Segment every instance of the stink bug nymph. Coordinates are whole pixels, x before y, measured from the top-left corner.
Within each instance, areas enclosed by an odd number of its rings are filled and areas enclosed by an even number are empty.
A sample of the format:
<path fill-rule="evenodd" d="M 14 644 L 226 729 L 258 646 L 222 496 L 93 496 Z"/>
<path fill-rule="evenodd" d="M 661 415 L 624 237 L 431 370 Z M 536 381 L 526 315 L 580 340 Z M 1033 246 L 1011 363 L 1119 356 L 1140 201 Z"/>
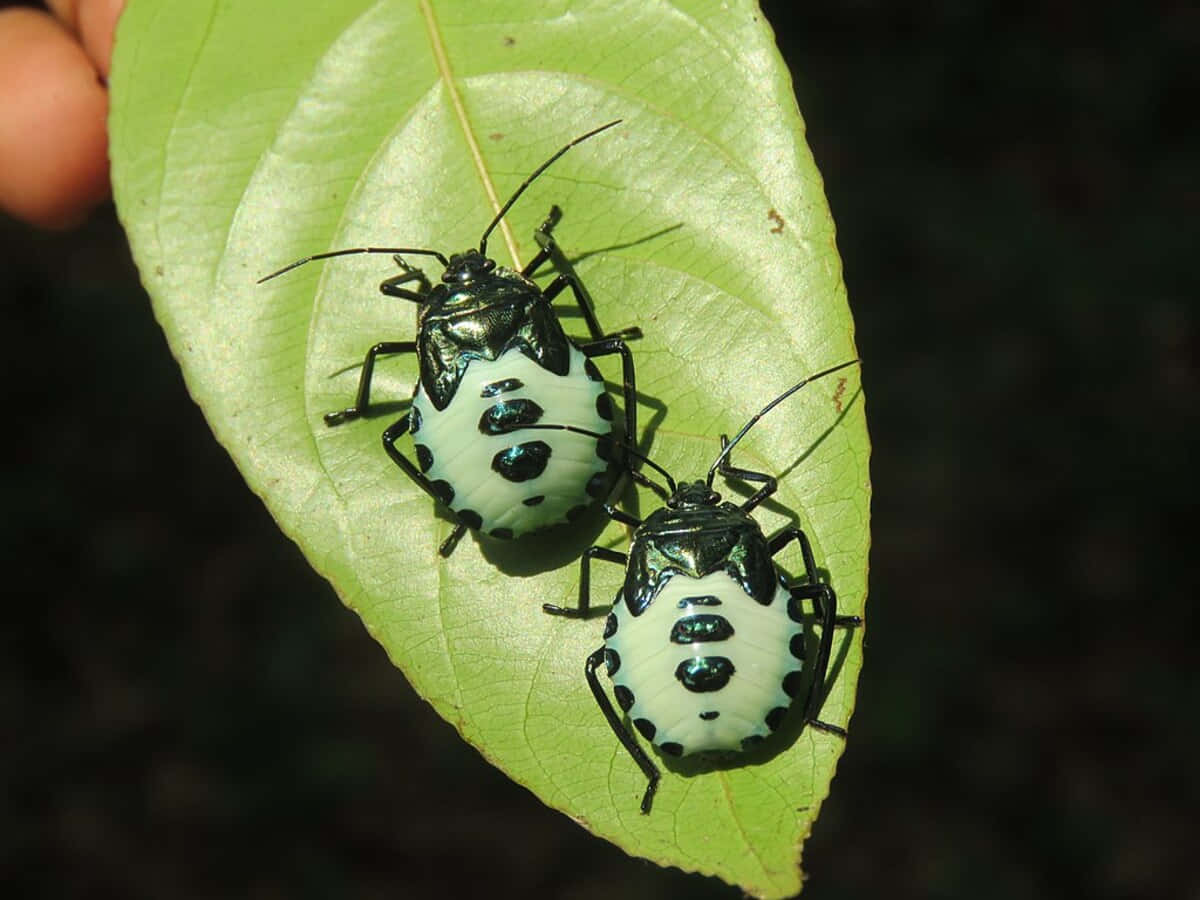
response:
<path fill-rule="evenodd" d="M 528 186 L 571 147 L 619 123 L 618 119 L 572 140 L 539 166 L 514 192 L 484 231 L 477 247 L 448 257 L 432 249 L 357 247 L 321 253 L 300 259 L 260 280 L 264 282 L 311 261 L 359 253 L 390 253 L 402 272 L 380 283 L 380 292 L 418 304 L 416 341 L 383 341 L 366 351 L 354 406 L 325 414 L 324 423 L 333 427 L 369 414 L 371 381 L 377 356 L 416 352 L 420 374 L 409 411 L 382 433 L 385 452 L 420 488 L 451 511 L 457 524 L 438 550 L 447 557 L 467 527 L 501 538 L 510 538 L 573 519 L 590 503 L 608 493 L 611 465 L 612 440 L 597 442 L 570 433 L 521 441 L 520 429 L 544 419 L 610 435 L 614 408 L 593 358 L 619 353 L 622 359 L 624 424 L 627 441 L 636 433 L 635 377 L 632 356 L 622 337 L 639 337 L 637 327 L 606 335 L 600 328 L 584 289 L 572 272 L 561 272 L 543 291 L 531 278 L 548 259 L 561 257 L 551 233 L 561 214 L 556 206 L 534 235 L 540 250 L 520 272 L 500 266 L 486 254 L 489 235 Z M 567 337 L 550 303 L 569 286 L 591 336 L 581 342 Z M 405 261 L 406 254 L 432 256 L 445 268 L 439 283 L 433 286 L 423 272 Z M 405 433 L 413 435 L 415 462 L 398 449 L 396 441 Z"/>
<path fill-rule="evenodd" d="M 665 489 L 646 479 L 666 503 L 642 520 L 614 507 L 615 490 L 604 506 L 611 518 L 634 528 L 628 553 L 593 545 L 582 556 L 578 608 L 544 605 L 546 613 L 584 618 L 589 612 L 591 559 L 624 564 L 625 578 L 606 621 L 603 645 L 586 658 L 586 680 L 608 724 L 649 780 L 640 807 L 648 813 L 660 776 L 659 770 L 628 729 L 599 682 L 596 670 L 604 665 L 613 683 L 613 696 L 635 729 L 665 754 L 726 753 L 751 748 L 777 729 L 807 681 L 802 713 L 805 724 L 844 737 L 843 727 L 819 720 L 835 627 L 860 624 L 858 617 L 838 615 L 834 588 L 820 581 L 810 541 L 800 527 L 788 526 L 767 537 L 750 513 L 777 489 L 777 480 L 769 474 L 733 467 L 730 451 L 762 416 L 803 386 L 858 362 L 853 360 L 814 374 L 782 393 L 748 421 L 731 441 L 722 435 L 722 449 L 703 480 L 678 484 L 664 468 L 626 447 L 667 480 Z M 744 503 L 724 502 L 712 486 L 716 474 L 761 485 Z M 788 580 L 772 559 L 793 540 L 800 548 L 804 570 L 798 579 Z M 808 653 L 809 617 L 821 625 L 815 653 Z"/>

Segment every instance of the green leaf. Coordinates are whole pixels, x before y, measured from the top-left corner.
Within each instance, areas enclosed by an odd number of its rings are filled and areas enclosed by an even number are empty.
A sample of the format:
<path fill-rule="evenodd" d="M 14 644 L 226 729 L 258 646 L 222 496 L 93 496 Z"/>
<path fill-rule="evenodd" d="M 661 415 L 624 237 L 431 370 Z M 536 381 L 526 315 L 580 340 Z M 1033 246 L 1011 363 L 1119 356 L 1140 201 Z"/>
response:
<path fill-rule="evenodd" d="M 573 149 L 530 188 L 490 244 L 501 264 L 533 255 L 532 231 L 554 202 L 566 213 L 556 233 L 589 288 L 606 330 L 640 324 L 646 336 L 634 344 L 649 453 L 679 477 L 701 477 L 719 450 L 718 434 L 735 430 L 770 398 L 806 374 L 856 355 L 832 225 L 787 76 L 760 12 L 752 2 L 449 2 L 232 3 L 133 0 L 120 23 L 112 82 L 112 156 L 117 204 L 154 307 L 196 400 L 250 485 L 422 695 L 493 763 L 596 834 L 658 863 L 716 875 L 760 896 L 781 896 L 800 889 L 799 849 L 826 794 L 844 741 L 813 729 L 794 728 L 768 752 L 722 766 L 669 763 L 651 815 L 637 812 L 644 779 L 608 728 L 585 687 L 582 661 L 601 642 L 602 621 L 570 621 L 543 615 L 542 602 L 570 603 L 577 592 L 579 555 L 591 542 L 621 548 L 628 536 L 597 511 L 580 526 L 506 544 L 467 536 L 449 561 L 435 552 L 451 523 L 380 451 L 381 417 L 327 429 L 320 416 L 351 401 L 365 349 L 376 341 L 412 339 L 415 308 L 375 289 L 396 270 L 386 256 L 358 256 L 305 266 L 264 285 L 255 280 L 298 257 L 341 247 L 399 244 L 455 252 L 474 245 L 500 201 L 566 140 L 614 118 L 624 124 Z M 868 447 L 857 369 L 848 369 L 788 399 L 738 446 L 737 464 L 780 474 L 780 492 L 756 514 L 767 530 L 798 519 L 847 612 L 861 612 L 867 587 Z M 839 631 L 824 720 L 846 723 L 861 662 L 861 631 Z M 374 397 L 407 400 L 417 375 L 414 358 L 381 361 Z M 596 564 L 593 590 L 599 604 L 616 592 L 620 567 Z M 581 319 L 562 304 L 568 332 L 583 334 Z M 799 568 L 791 550 L 781 564 Z"/>

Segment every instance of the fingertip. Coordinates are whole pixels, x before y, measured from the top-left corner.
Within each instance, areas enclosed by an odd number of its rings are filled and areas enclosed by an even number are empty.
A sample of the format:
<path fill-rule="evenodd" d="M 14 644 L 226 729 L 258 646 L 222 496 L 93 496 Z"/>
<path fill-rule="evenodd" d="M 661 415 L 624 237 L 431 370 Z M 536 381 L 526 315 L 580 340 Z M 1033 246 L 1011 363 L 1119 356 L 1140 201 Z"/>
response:
<path fill-rule="evenodd" d="M 68 32 L 46 13 L 26 8 L 11 8 L 0 12 L 0 208 L 27 222 L 46 228 L 67 228 L 80 221 L 109 194 L 106 125 L 108 98 L 90 58 Z"/>
<path fill-rule="evenodd" d="M 125 4 L 125 0 L 82 0 L 79 5 L 78 14 L 78 30 L 85 50 L 102 76 L 106 79 L 109 75 L 116 24 Z"/>

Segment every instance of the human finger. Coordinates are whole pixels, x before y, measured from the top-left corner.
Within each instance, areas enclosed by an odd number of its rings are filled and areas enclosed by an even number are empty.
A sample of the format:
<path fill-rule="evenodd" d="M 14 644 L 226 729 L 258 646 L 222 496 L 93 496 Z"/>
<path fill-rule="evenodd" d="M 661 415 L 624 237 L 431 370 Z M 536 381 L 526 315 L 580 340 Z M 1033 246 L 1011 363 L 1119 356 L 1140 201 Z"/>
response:
<path fill-rule="evenodd" d="M 26 8 L 9 8 L 0 11 L 0 207 L 17 217 L 41 227 L 64 228 L 78 223 L 109 194 L 106 126 L 107 94 L 90 58 L 65 28 L 44 12 Z"/>

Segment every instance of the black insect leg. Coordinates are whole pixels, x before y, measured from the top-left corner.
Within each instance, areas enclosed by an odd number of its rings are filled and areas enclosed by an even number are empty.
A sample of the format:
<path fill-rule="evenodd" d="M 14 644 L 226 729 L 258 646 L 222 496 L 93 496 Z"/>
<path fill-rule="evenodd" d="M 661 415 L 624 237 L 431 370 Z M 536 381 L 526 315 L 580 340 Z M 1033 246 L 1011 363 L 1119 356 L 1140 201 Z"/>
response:
<path fill-rule="evenodd" d="M 648 814 L 660 779 L 660 772 L 623 723 L 603 689 L 596 674 L 596 669 L 604 663 L 605 654 L 603 646 L 588 656 L 585 666 L 585 672 L 588 684 L 607 722 L 614 733 L 648 779 L 648 783 L 641 802 L 641 813 Z"/>
<path fill-rule="evenodd" d="M 358 418 L 366 413 L 369 402 L 370 387 L 376 357 L 380 355 L 408 352 L 415 352 L 416 344 L 410 340 L 402 342 L 380 342 L 369 349 L 363 362 L 355 404 L 343 410 L 326 413 L 323 418 L 327 426 L 335 426 Z"/>
<path fill-rule="evenodd" d="M 402 435 L 408 432 L 411 414 L 406 414 L 383 431 L 382 442 L 385 450 L 394 463 L 418 486 L 437 502 L 448 508 L 447 499 L 425 476 L 415 464 L 396 448 L 395 443 Z M 439 547 L 439 554 L 446 558 L 450 555 L 468 526 L 460 521 L 455 526 L 451 534 Z"/>
<path fill-rule="evenodd" d="M 783 528 L 767 540 L 772 558 L 776 555 L 793 539 L 800 545 L 805 567 L 805 577 L 808 585 L 819 585 L 832 594 L 832 588 L 818 582 L 815 560 L 808 537 L 802 530 L 794 526 L 788 526 Z M 859 616 L 834 616 L 831 623 L 836 627 L 852 627 L 863 623 Z M 818 609 L 818 616 L 822 614 Z"/>
<path fill-rule="evenodd" d="M 606 338 L 578 346 L 580 350 L 588 359 L 620 353 L 622 360 L 622 402 L 624 409 L 624 442 L 632 444 L 637 442 L 637 401 L 634 363 L 632 353 L 621 338 Z M 629 459 L 628 454 L 622 453 L 621 466 L 638 482 L 645 485 L 644 477 L 638 474 Z"/>
<path fill-rule="evenodd" d="M 749 482 L 760 483 L 764 485 L 743 503 L 740 509 L 743 513 L 748 513 L 777 490 L 777 480 L 772 475 L 734 467 L 728 455 L 721 460 L 718 470 L 724 477 L 732 477 Z M 722 451 L 728 445 L 729 441 L 727 436 L 723 434 L 720 436 Z"/>
<path fill-rule="evenodd" d="M 564 607 L 553 604 L 543 604 L 543 610 L 549 614 L 573 618 L 586 618 L 590 611 L 590 561 L 594 558 L 623 565 L 627 565 L 627 555 L 623 553 L 598 546 L 591 546 L 581 556 L 580 583 L 577 608 Z"/>
<path fill-rule="evenodd" d="M 593 340 L 600 340 L 606 337 L 640 338 L 643 332 L 635 326 L 607 336 L 601 328 L 594 314 L 594 304 L 588 292 L 550 233 L 562 217 L 562 210 L 555 204 L 546 219 L 535 231 L 534 236 L 541 249 L 521 272 L 526 277 L 531 277 L 546 260 L 552 259 L 561 273 L 545 288 L 544 294 L 547 300 L 552 300 L 566 288 L 570 287 Z"/>
<path fill-rule="evenodd" d="M 817 654 L 812 667 L 812 678 L 805 704 L 804 721 L 818 729 L 844 737 L 847 733 L 843 727 L 819 720 L 818 715 L 824 700 L 828 667 L 832 649 L 834 627 L 851 627 L 862 623 L 858 616 L 837 616 L 836 596 L 831 586 L 817 581 L 817 571 L 809 540 L 801 529 L 792 526 L 782 529 L 768 540 L 771 556 L 775 555 L 793 539 L 800 544 L 805 566 L 805 584 L 789 585 L 793 602 L 799 607 L 804 599 L 811 600 L 817 618 L 821 623 L 821 632 Z"/>
<path fill-rule="evenodd" d="M 389 278 L 380 284 L 379 289 L 385 295 L 409 300 L 418 303 L 425 303 L 425 296 L 431 289 L 431 284 L 423 271 L 408 264 L 400 255 L 396 254 L 392 258 L 402 270 L 401 274 Z M 406 289 L 400 286 L 413 281 L 417 281 L 421 287 L 419 292 Z"/>
<path fill-rule="evenodd" d="M 521 271 L 522 276 L 531 279 L 545 262 L 550 259 L 553 253 L 558 250 L 557 245 L 550 233 L 562 218 L 562 210 L 557 205 L 553 205 L 546 219 L 535 231 L 535 239 L 539 245 L 539 251 Z"/>
<path fill-rule="evenodd" d="M 450 535 L 439 546 L 439 554 L 444 558 L 448 558 L 456 547 L 463 534 L 467 531 L 468 526 L 461 522 L 457 522 Z"/>

